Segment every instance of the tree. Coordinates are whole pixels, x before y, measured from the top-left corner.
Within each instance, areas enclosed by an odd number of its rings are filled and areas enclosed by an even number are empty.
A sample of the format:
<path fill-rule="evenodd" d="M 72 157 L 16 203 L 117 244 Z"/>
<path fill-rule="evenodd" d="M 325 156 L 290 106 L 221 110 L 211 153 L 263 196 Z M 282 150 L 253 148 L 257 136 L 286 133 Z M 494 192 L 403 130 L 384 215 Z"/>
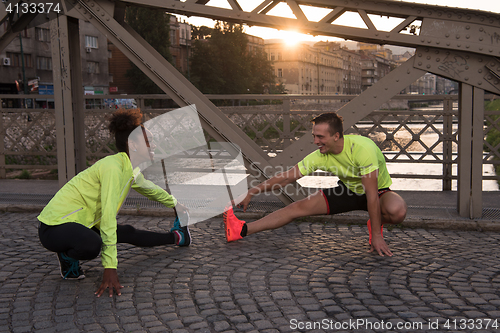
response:
<path fill-rule="evenodd" d="M 191 36 L 193 40 L 200 39 L 206 39 L 206 38 L 211 36 L 213 29 L 205 26 L 198 27 L 194 26 L 192 26 L 191 29 Z"/>
<path fill-rule="evenodd" d="M 161 10 L 141 7 L 128 6 L 126 12 L 126 20 L 129 25 L 157 51 L 168 61 L 172 62 L 172 57 L 169 50 L 170 42 L 169 38 L 170 34 L 170 16 Z M 126 75 L 135 85 L 135 93 L 144 94 L 155 94 L 164 93 L 153 81 L 136 66 L 133 64 L 131 69 L 127 71 Z"/>
<path fill-rule="evenodd" d="M 267 59 L 267 54 L 261 49 L 257 49 L 249 58 L 248 63 L 250 70 L 250 76 L 249 80 L 250 84 L 250 88 L 249 89 L 255 93 L 262 93 L 264 89 L 268 93 L 274 94 L 275 93 L 284 93 L 284 88 L 283 84 L 276 85 L 275 82 L 276 78 L 273 70 L 272 62 Z"/>
<path fill-rule="evenodd" d="M 194 41 L 191 62 L 191 73 L 192 83 L 202 92 L 208 94 L 222 94 L 263 93 L 265 85 L 274 84 L 274 73 L 271 63 L 263 51 L 249 52 L 247 48 L 248 44 L 248 39 L 244 33 L 241 25 L 217 22 L 208 39 L 198 39 Z M 196 30 L 200 35 L 207 36 L 207 30 L 202 27 Z"/>
<path fill-rule="evenodd" d="M 280 82 L 269 86 L 269 94 L 286 94 L 287 92 L 287 90 L 283 82 Z"/>

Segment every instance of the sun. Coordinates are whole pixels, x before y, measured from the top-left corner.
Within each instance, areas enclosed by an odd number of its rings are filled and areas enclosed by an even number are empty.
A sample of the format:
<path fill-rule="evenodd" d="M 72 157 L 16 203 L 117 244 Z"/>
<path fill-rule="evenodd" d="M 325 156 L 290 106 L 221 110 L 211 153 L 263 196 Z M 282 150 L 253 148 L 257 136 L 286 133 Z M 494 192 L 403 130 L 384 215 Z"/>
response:
<path fill-rule="evenodd" d="M 294 31 L 280 31 L 281 39 L 283 39 L 286 45 L 293 46 L 302 41 L 307 40 L 308 36 L 298 32 Z"/>

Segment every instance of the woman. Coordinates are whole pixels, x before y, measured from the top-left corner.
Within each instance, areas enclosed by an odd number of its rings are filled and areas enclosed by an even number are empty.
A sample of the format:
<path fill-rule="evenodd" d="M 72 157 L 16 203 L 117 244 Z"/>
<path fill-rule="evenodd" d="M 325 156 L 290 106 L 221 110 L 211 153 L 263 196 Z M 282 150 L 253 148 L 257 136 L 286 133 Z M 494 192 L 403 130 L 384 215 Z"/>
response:
<path fill-rule="evenodd" d="M 142 112 L 137 109 L 120 109 L 111 116 L 109 130 L 115 137 L 118 153 L 104 158 L 74 177 L 59 190 L 38 217 L 40 222 L 39 237 L 43 246 L 49 250 L 57 253 L 63 279 L 80 279 L 85 277 L 79 265 L 79 260 L 88 260 L 96 258 L 101 251 L 101 259 L 104 270 L 102 282 L 96 294 L 99 298 L 108 287 L 111 298 L 114 288 L 117 294 L 121 295 L 117 271 L 117 243 L 126 243 L 143 247 L 149 247 L 170 244 L 176 244 L 180 246 L 187 246 L 192 242 L 188 227 L 181 227 L 178 218 L 170 232 L 161 233 L 138 230 L 129 225 L 117 225 L 116 216 L 131 187 L 148 198 L 161 203 L 168 207 L 175 207 L 184 213 L 185 209 L 181 204 L 177 205 L 177 200 L 163 189 L 144 179 L 137 166 L 152 158 L 154 146 L 151 133 L 143 127 L 138 131 L 133 130 L 142 125 Z M 130 158 L 130 151 L 134 154 L 133 165 Z"/>

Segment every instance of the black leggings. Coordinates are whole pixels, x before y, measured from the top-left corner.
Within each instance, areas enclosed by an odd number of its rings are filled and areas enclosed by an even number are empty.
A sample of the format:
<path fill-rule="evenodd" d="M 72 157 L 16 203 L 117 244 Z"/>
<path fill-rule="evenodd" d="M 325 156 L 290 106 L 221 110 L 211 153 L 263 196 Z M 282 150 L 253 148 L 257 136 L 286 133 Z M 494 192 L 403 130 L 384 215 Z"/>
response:
<path fill-rule="evenodd" d="M 40 222 L 39 237 L 43 246 L 50 251 L 59 253 L 63 252 L 71 258 L 79 260 L 88 260 L 96 258 L 99 254 L 102 246 L 102 240 L 97 228 L 90 229 L 78 223 L 72 222 L 54 226 L 50 226 Z M 175 235 L 169 232 L 163 233 L 139 230 L 129 225 L 117 225 L 117 243 L 125 243 L 141 247 L 150 247 L 171 244 L 175 244 Z"/>

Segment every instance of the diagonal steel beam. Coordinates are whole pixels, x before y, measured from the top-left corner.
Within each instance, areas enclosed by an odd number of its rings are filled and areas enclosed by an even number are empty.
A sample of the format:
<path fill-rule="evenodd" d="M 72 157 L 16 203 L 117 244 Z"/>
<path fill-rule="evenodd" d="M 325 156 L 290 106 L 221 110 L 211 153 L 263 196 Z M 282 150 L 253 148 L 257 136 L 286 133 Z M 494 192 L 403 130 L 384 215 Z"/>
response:
<path fill-rule="evenodd" d="M 288 0 L 286 1 L 288 5 L 297 19 L 300 21 L 305 22 L 307 21 L 307 19 L 301 8 L 299 6 L 296 1 L 292 0 Z"/>
<path fill-rule="evenodd" d="M 252 13 L 259 13 L 264 14 L 276 6 L 279 2 L 280 1 L 266 0 L 265 0 L 252 11 Z"/>
<path fill-rule="evenodd" d="M 344 118 L 344 129 L 347 129 L 368 115 L 401 91 L 426 73 L 426 71 L 419 69 L 413 67 L 414 56 L 399 67 L 395 69 L 385 76 L 374 85 L 362 93 L 336 112 Z M 312 138 L 305 134 L 302 138 L 296 141 L 275 158 L 271 162 L 277 166 L 291 166 L 290 163 L 296 163 L 317 148 L 313 143 Z"/>
<path fill-rule="evenodd" d="M 330 24 L 335 20 L 345 13 L 346 10 L 345 7 L 341 7 L 339 6 L 334 9 L 327 15 L 320 20 L 319 23 L 325 23 Z"/>
<path fill-rule="evenodd" d="M 360 15 L 365 24 L 369 30 L 377 30 L 375 26 L 369 17 L 366 11 L 362 9 L 361 9 L 357 11 Z"/>
<path fill-rule="evenodd" d="M 229 3 L 233 10 L 240 11 L 242 11 L 242 9 L 236 0 L 228 0 Z"/>
<path fill-rule="evenodd" d="M 16 20 L 14 24 L 8 28 L 5 32 L 0 38 L 0 51 L 4 50 L 19 34 L 19 32 L 23 30 L 38 14 L 23 14 L 20 18 Z"/>
<path fill-rule="evenodd" d="M 273 175 L 277 170 L 267 162 L 267 155 L 244 133 L 199 91 L 181 74 L 139 35 L 125 23 L 120 24 L 101 5 L 102 1 L 86 0 L 84 1 L 76 1 L 73 9 L 69 11 L 67 15 L 74 15 L 83 17 L 87 20 L 102 33 L 169 96 L 180 106 L 196 105 L 203 127 L 211 136 L 218 140 L 234 143 L 240 147 L 244 158 L 252 167 L 250 171 L 262 181 Z M 281 194 L 280 199 L 287 204 L 295 199 L 304 197 L 299 193 L 291 193 L 287 194 Z"/>
<path fill-rule="evenodd" d="M 6 8 L 8 4 L 7 2 L 2 2 L 0 5 L 0 24 L 4 22 L 4 21 L 8 19 L 9 15 L 9 14 L 6 9 Z"/>
<path fill-rule="evenodd" d="M 391 30 L 391 33 L 399 33 L 408 26 L 412 23 L 417 19 L 417 16 L 409 16 L 403 21 Z"/>
<path fill-rule="evenodd" d="M 17 4 L 22 1 L 20 0 L 11 0 L 7 1 L 2 1 L 0 4 L 0 24 L 2 24 L 7 20 L 14 20 L 14 18 L 17 18 L 17 10 L 15 6 Z M 8 6 L 10 3 L 10 11 L 8 11 Z"/>

